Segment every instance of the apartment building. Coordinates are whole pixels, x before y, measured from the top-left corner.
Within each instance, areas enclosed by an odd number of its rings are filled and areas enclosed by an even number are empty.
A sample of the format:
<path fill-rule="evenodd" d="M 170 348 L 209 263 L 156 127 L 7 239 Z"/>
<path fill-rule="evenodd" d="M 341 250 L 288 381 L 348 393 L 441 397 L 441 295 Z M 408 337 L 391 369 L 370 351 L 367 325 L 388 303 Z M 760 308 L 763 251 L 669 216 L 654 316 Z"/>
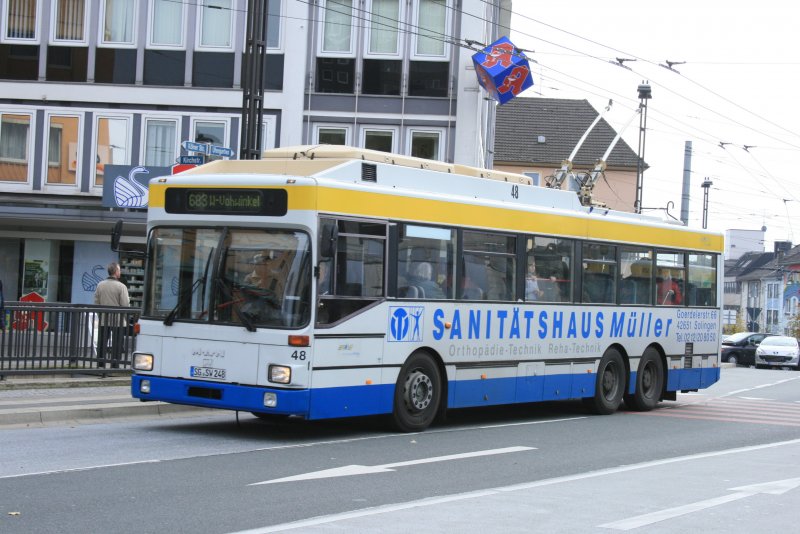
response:
<path fill-rule="evenodd" d="M 242 78 L 249 0 L 0 0 L 0 275 L 9 301 L 37 292 L 48 301 L 88 303 L 108 261 L 119 259 L 109 248 L 109 229 L 119 218 L 126 222 L 127 247 L 141 247 L 145 239 L 147 180 L 170 172 L 178 157 L 188 155 L 182 142 L 200 142 L 239 154 L 243 99 Z M 262 148 L 319 143 L 347 144 L 476 166 L 487 164 L 487 140 L 493 137 L 494 106 L 480 90 L 470 59 L 474 51 L 464 46 L 467 40 L 486 44 L 508 31 L 511 1 L 495 3 L 478 0 L 265 0 L 268 14 L 263 75 L 264 90 Z M 134 297 L 141 280 L 141 266 L 121 257 Z"/>

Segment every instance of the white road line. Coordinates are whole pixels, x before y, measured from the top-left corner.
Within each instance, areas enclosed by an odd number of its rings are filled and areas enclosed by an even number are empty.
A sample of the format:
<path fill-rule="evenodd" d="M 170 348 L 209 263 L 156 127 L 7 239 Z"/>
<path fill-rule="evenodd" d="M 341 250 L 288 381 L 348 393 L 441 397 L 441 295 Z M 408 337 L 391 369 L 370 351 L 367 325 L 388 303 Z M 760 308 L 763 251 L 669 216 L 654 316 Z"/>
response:
<path fill-rule="evenodd" d="M 620 530 L 631 530 L 662 521 L 731 502 L 762 493 L 779 495 L 796 488 L 800 485 L 800 478 L 793 478 L 733 488 L 729 491 L 738 491 L 738 493 L 717 497 L 651 513 L 645 514 L 614 522 L 599 525 L 599 527 Z"/>
<path fill-rule="evenodd" d="M 350 465 L 265 481 L 249 484 L 251 486 L 300 481 L 347 476 L 393 472 L 394 468 L 470 458 L 519 452 L 536 449 L 532 447 L 515 446 L 504 448 L 463 453 L 385 464 L 374 466 Z"/>
<path fill-rule="evenodd" d="M 337 514 L 322 516 L 305 520 L 240 531 L 230 534 L 262 534 L 307 528 L 325 524 L 330 524 L 357 518 L 384 514 L 397 511 L 430 506 L 511 492 L 600 477 L 665 465 L 727 455 L 745 453 L 777 447 L 800 444 L 800 439 L 758 445 L 676 457 L 622 466 L 532 482 L 444 496 L 370 508 Z"/>

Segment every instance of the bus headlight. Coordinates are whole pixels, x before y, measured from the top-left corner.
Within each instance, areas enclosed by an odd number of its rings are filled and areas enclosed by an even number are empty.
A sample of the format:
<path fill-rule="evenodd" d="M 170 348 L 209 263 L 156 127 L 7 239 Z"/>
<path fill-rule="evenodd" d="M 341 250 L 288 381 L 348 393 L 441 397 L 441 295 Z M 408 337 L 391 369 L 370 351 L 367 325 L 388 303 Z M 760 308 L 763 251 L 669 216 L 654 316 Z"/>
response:
<path fill-rule="evenodd" d="M 137 352 L 133 354 L 133 369 L 139 371 L 152 371 L 154 366 L 154 355 L 147 353 L 141 353 Z"/>
<path fill-rule="evenodd" d="M 274 365 L 270 365 L 268 369 L 268 380 L 275 383 L 288 384 L 291 382 L 291 368 L 287 366 Z"/>

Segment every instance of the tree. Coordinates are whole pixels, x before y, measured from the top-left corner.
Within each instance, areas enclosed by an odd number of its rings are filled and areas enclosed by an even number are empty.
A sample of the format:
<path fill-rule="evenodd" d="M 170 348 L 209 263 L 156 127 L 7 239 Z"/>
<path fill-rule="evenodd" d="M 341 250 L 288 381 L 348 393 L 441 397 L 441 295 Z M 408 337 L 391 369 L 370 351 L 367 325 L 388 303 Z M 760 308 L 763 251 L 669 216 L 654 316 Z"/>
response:
<path fill-rule="evenodd" d="M 787 323 L 787 335 L 792 336 L 796 338 L 800 338 L 800 313 L 793 316 Z"/>

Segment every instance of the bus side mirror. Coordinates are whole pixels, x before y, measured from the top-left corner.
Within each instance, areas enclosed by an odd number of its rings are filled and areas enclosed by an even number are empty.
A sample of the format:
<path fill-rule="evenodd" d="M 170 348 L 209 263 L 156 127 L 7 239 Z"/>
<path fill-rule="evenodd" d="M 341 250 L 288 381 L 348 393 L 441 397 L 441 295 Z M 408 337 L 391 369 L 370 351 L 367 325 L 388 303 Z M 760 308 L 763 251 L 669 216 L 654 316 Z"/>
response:
<path fill-rule="evenodd" d="M 338 238 L 338 224 L 334 221 L 333 221 L 323 223 L 320 234 L 320 247 L 319 256 L 324 259 L 331 258 L 335 255 Z"/>
<path fill-rule="evenodd" d="M 119 251 L 119 246 L 122 234 L 123 220 L 118 220 L 115 224 L 111 232 L 111 249 L 114 253 Z"/>

